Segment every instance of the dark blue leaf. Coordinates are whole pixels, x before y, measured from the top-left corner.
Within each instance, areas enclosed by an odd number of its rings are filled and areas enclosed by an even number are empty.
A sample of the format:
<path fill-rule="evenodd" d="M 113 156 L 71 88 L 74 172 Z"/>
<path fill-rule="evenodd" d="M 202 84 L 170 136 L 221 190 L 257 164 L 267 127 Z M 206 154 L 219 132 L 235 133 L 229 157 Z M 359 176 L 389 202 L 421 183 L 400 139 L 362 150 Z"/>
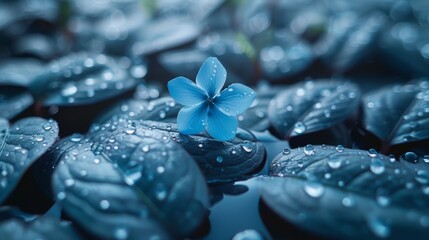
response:
<path fill-rule="evenodd" d="M 328 129 L 341 123 L 357 114 L 360 101 L 360 92 L 356 85 L 347 82 L 319 80 L 317 81 L 309 81 L 296 84 L 281 92 L 270 102 L 268 113 L 271 124 L 279 135 L 284 138 L 288 138 Z"/>
<path fill-rule="evenodd" d="M 376 136 L 382 141 L 381 151 L 386 152 L 393 145 L 404 144 L 421 141 L 429 139 L 429 81 L 418 81 L 413 83 L 402 85 L 389 86 L 375 91 L 367 95 L 364 99 L 364 108 L 363 127 Z"/>
<path fill-rule="evenodd" d="M 196 23 L 180 17 L 176 17 L 172 18 L 168 18 L 155 21 L 149 21 L 144 27 L 145 30 L 141 32 L 139 39 L 134 43 L 131 50 L 134 55 L 147 55 L 170 49 L 191 42 L 196 39 L 202 30 Z"/>
<path fill-rule="evenodd" d="M 141 126 L 130 124 L 106 131 L 100 130 L 98 137 L 95 141 L 81 138 L 74 140 L 72 135 L 67 141 L 75 142 L 70 144 L 64 141 L 62 149 L 66 150 L 52 159 L 60 161 L 53 175 L 53 188 L 56 198 L 61 201 L 65 211 L 71 218 L 88 231 L 97 236 L 110 239 L 124 237 L 132 239 L 137 239 L 154 237 L 165 238 L 169 235 L 184 236 L 191 233 L 201 222 L 207 213 L 208 201 L 207 186 L 201 173 L 189 154 L 173 141 L 164 140 L 152 134 Z"/>
<path fill-rule="evenodd" d="M 330 237 L 351 239 L 376 238 L 403 239 L 401 238 L 424 239 L 429 227 L 428 221 L 429 197 L 429 165 L 424 162 L 418 165 L 396 160 L 378 153 L 372 150 L 368 151 L 348 149 L 337 146 L 313 146 L 309 145 L 303 148 L 294 149 L 278 155 L 272 162 L 270 173 L 271 177 L 265 177 L 261 183 L 263 200 L 271 208 L 281 216 L 301 228 Z"/>
<path fill-rule="evenodd" d="M 147 120 L 162 121 L 173 122 L 177 116 L 178 112 L 183 106 L 177 103 L 170 97 L 165 97 L 149 101 L 137 99 L 132 99 L 121 102 L 113 106 L 107 111 L 103 113 L 94 121 L 95 125 L 91 128 L 97 128 L 97 126 L 108 121 L 117 121 L 121 119 L 140 120 Z"/>
<path fill-rule="evenodd" d="M 197 135 L 186 135 L 180 134 L 175 123 L 168 123 L 152 121 L 128 121 L 123 119 L 119 119 L 115 121 L 109 121 L 104 124 L 97 126 L 90 135 L 92 139 L 101 139 L 105 138 L 105 132 L 113 131 L 121 126 L 133 124 L 139 128 L 141 128 L 150 136 L 167 141 L 174 141 L 180 144 L 193 158 L 197 163 L 209 182 L 230 181 L 244 176 L 250 174 L 259 167 L 265 158 L 265 149 L 263 145 L 257 141 L 255 137 L 249 132 L 239 128 L 236 137 L 230 141 L 224 142 L 211 138 L 207 134 Z"/>
<path fill-rule="evenodd" d="M 2 86 L 0 90 L 0 117 L 2 118 L 11 119 L 15 117 L 27 109 L 32 105 L 34 101 L 32 96 L 25 88 L 17 87 L 6 86 Z"/>
<path fill-rule="evenodd" d="M 44 216 L 40 217 L 33 215 L 26 214 L 15 208 L 4 207 L 0 209 L 0 216 L 7 216 L 9 217 L 0 219 L 0 235 L 2 239 L 13 240 L 33 239 L 56 240 L 56 239 L 73 240 L 83 239 L 69 222 L 62 222 L 55 218 L 48 216 Z"/>
<path fill-rule="evenodd" d="M 0 85 L 24 86 L 23 87 L 29 86 L 35 75 L 40 74 L 43 70 L 43 65 L 38 61 L 32 60 L 8 59 L 10 60 L 0 62 Z"/>
<path fill-rule="evenodd" d="M 49 106 L 53 105 L 60 106 L 71 106 L 91 104 L 103 101 L 123 94 L 135 88 L 137 84 L 136 79 L 129 77 L 127 72 L 118 65 L 113 59 L 101 54 L 99 55 L 90 55 L 82 53 L 80 54 L 72 54 L 52 62 L 47 68 L 44 73 L 37 75 L 30 85 L 30 90 L 44 106 Z"/>
<path fill-rule="evenodd" d="M 21 120 L 10 126 L 6 120 L 0 118 L 0 199 L 0 203 L 3 202 L 14 189 L 19 182 L 24 173 L 32 163 L 42 155 L 57 139 L 59 130 L 57 123 L 52 120 L 47 120 L 33 117 Z"/>

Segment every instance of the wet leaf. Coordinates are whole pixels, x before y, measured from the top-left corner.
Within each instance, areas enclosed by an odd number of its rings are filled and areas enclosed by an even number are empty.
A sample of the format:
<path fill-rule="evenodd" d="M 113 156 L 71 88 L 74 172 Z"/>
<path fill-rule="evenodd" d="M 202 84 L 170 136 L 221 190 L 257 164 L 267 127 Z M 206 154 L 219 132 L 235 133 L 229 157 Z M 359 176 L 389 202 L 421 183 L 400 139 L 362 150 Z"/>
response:
<path fill-rule="evenodd" d="M 135 124 L 138 128 L 142 128 L 146 134 L 158 139 L 165 141 L 173 141 L 179 143 L 193 158 L 199 166 L 202 171 L 209 182 L 226 181 L 230 181 L 251 173 L 259 167 L 265 158 L 265 149 L 263 145 L 257 141 L 255 137 L 249 132 L 239 128 L 236 137 L 230 141 L 224 142 L 211 138 L 207 134 L 195 135 L 184 135 L 180 134 L 175 123 L 168 123 L 152 121 L 128 121 L 121 119 L 117 121 L 111 121 L 96 127 L 97 131 L 93 131 L 90 136 L 94 139 L 104 138 L 105 131 L 110 131 L 125 125 Z"/>
<path fill-rule="evenodd" d="M 0 90 L 0 117 L 2 118 L 11 119 L 15 117 L 27 109 L 32 105 L 34 101 L 32 96 L 25 88 L 17 87 L 6 86 L 2 86 Z"/>
<path fill-rule="evenodd" d="M 306 134 L 323 130 L 333 127 L 352 117 L 357 113 L 360 102 L 360 90 L 353 84 L 346 82 L 323 80 L 317 81 L 309 81 L 296 84 L 278 94 L 269 105 L 268 114 L 271 123 L 278 135 L 286 139 L 300 135 Z"/>
<path fill-rule="evenodd" d="M 44 239 L 49 240 L 62 239 L 67 240 L 82 239 L 82 238 L 73 227 L 70 223 L 60 221 L 60 220 L 50 216 L 44 216 L 40 217 L 26 214 L 17 209 L 13 208 L 3 207 L 0 211 L 0 216 L 7 216 L 9 217 L 0 219 L 0 235 L 5 239 L 11 240 L 34 239 Z"/>
<path fill-rule="evenodd" d="M 393 145 L 403 144 L 411 142 L 416 142 L 429 139 L 429 81 L 418 81 L 413 83 L 402 85 L 389 86 L 375 91 L 367 95 L 364 99 L 364 108 L 363 127 L 370 132 L 379 138 L 383 143 L 381 147 L 381 152 L 386 152 Z"/>
<path fill-rule="evenodd" d="M 428 215 L 429 203 L 429 167 L 426 163 L 413 167 L 411 163 L 395 160 L 380 154 L 373 150 L 367 151 L 349 149 L 338 146 L 314 146 L 308 145 L 302 148 L 293 149 L 289 152 L 280 154 L 273 160 L 270 171 L 271 177 L 264 178 L 261 182 L 263 191 L 262 195 L 266 204 L 285 219 L 300 227 L 310 231 L 330 237 L 351 239 L 374 238 L 385 238 L 400 239 L 406 237 L 417 239 L 423 239 L 429 227 Z"/>
<path fill-rule="evenodd" d="M 103 101 L 120 95 L 135 88 L 137 84 L 136 79 L 129 77 L 127 72 L 118 65 L 113 59 L 101 54 L 97 55 L 90 55 L 82 53 L 80 54 L 72 54 L 52 62 L 42 74 L 36 76 L 30 86 L 30 90 L 37 99 L 42 102 L 44 106 L 49 106 L 53 105 L 60 106 L 71 106 L 91 104 Z"/>
<path fill-rule="evenodd" d="M 140 39 L 135 42 L 132 47 L 132 53 L 136 55 L 145 55 L 152 54 L 169 49 L 191 42 L 197 38 L 201 31 L 201 28 L 195 23 L 185 19 L 178 17 L 173 18 L 167 18 L 162 20 L 152 21 L 148 22 L 145 27 L 145 31 L 142 31 Z"/>
<path fill-rule="evenodd" d="M 140 120 L 168 121 L 175 121 L 176 118 L 179 111 L 182 107 L 181 105 L 176 103 L 171 97 L 165 97 L 157 99 L 151 101 L 147 101 L 138 99 L 132 99 L 121 102 L 113 106 L 99 117 L 95 121 L 96 124 L 100 124 L 104 123 L 108 121 L 117 121 L 121 119 Z"/>
<path fill-rule="evenodd" d="M 31 118 L 26 118 L 16 122 L 11 127 L 5 119 L 0 119 L 0 203 L 3 202 L 14 189 L 29 166 L 41 156 L 57 139 L 59 130 L 57 123 L 52 120 L 47 120 L 33 117 Z"/>
<path fill-rule="evenodd" d="M 167 141 L 154 137 L 142 127 L 135 125 L 125 125 L 110 131 L 102 131 L 96 141 L 81 138 L 77 140 L 70 137 L 68 141 L 74 141 L 76 145 L 63 143 L 63 149 L 69 149 L 59 155 L 60 164 L 56 167 L 53 177 L 53 188 L 56 198 L 61 201 L 65 211 L 74 221 L 93 234 L 102 238 L 128 238 L 149 239 L 153 237 L 166 238 L 171 234 L 177 236 L 185 236 L 191 233 L 201 222 L 207 213 L 208 201 L 207 186 L 201 173 L 189 154 L 173 141 Z"/>
<path fill-rule="evenodd" d="M 28 86 L 31 82 L 35 75 L 40 74 L 43 70 L 43 65 L 38 61 L 27 59 L 23 60 L 17 59 L 7 59 L 9 60 L 0 62 L 0 85 L 24 86 Z"/>

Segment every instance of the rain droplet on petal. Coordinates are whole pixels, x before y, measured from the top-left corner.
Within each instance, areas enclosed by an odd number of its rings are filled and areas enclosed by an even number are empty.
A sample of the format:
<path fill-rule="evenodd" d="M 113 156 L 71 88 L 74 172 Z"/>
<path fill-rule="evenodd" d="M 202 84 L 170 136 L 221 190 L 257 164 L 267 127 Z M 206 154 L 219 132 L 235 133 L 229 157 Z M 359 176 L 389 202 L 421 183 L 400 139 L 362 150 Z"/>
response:
<path fill-rule="evenodd" d="M 218 163 L 222 163 L 223 161 L 223 157 L 221 156 L 217 156 L 216 160 Z"/>
<path fill-rule="evenodd" d="M 265 238 L 257 231 L 252 229 L 248 229 L 243 231 L 242 231 L 236 234 L 232 239 L 233 240 L 262 240 Z"/>
<path fill-rule="evenodd" d="M 405 160 L 412 163 L 416 163 L 418 160 L 418 156 L 413 152 L 406 152 L 403 157 L 404 159 Z"/>

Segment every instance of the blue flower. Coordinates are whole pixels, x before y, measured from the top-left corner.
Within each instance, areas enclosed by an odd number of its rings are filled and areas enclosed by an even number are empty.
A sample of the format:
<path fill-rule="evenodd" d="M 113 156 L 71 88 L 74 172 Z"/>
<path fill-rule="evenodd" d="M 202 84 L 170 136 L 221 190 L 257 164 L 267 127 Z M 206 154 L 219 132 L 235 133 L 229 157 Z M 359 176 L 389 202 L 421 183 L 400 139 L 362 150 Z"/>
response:
<path fill-rule="evenodd" d="M 196 84 L 190 80 L 184 77 L 178 77 L 168 82 L 168 90 L 175 101 L 185 106 L 180 111 L 177 118 L 177 122 L 179 131 L 184 134 L 194 134 L 202 132 L 206 130 L 210 136 L 219 140 L 224 141 L 234 139 L 238 124 L 236 116 L 241 113 L 247 110 L 252 103 L 255 97 L 255 92 L 248 87 L 237 83 L 232 84 L 222 91 L 220 91 L 225 83 L 227 74 L 225 69 L 217 58 L 210 57 L 202 65 L 196 77 Z"/>

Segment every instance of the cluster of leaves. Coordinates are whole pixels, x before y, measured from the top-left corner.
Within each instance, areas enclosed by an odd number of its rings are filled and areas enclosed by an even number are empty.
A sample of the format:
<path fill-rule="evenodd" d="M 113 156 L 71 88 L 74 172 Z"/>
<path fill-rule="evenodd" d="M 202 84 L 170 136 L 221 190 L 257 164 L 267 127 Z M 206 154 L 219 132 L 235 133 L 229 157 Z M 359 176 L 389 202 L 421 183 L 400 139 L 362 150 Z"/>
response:
<path fill-rule="evenodd" d="M 173 238 L 241 239 L 286 238 L 403 238 L 424 239 L 429 231 L 429 149 L 429 82 L 425 78 L 429 73 L 429 7 L 424 0 L 400 1 L 300 1 L 151 1 L 20 1 L 0 2 L 0 205 L 0 236 L 10 239 L 165 239 Z M 181 74 L 193 80 L 201 64 L 209 56 L 217 56 L 228 71 L 227 83 L 240 82 L 253 86 L 257 96 L 249 110 L 237 116 L 240 125 L 235 138 L 225 143 L 204 134 L 184 135 L 177 130 L 176 119 L 181 106 L 166 95 L 166 81 Z M 246 207 L 234 217 L 232 211 Z"/>

